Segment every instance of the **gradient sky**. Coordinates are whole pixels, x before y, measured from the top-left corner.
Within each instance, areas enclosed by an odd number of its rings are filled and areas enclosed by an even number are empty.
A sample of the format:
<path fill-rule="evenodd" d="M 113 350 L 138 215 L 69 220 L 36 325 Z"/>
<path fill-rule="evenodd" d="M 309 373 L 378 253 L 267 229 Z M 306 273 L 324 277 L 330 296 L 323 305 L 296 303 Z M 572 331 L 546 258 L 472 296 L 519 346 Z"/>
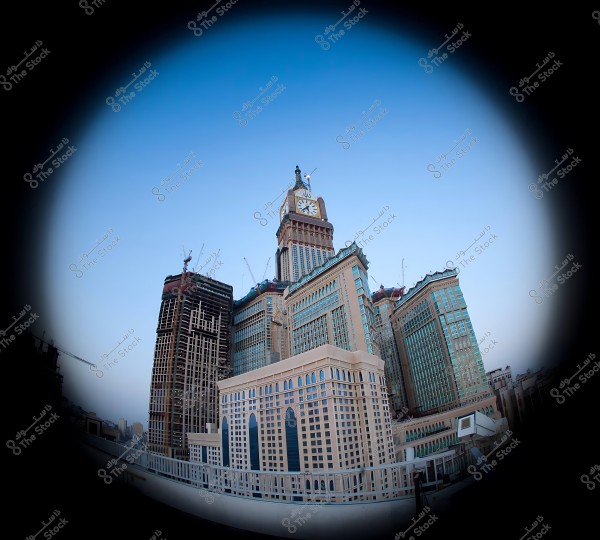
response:
<path fill-rule="evenodd" d="M 326 52 L 315 43 L 314 36 L 339 19 L 338 12 L 277 20 L 266 18 L 248 27 L 224 16 L 200 38 L 188 31 L 168 47 L 151 45 L 129 71 L 114 71 L 112 79 L 99 81 L 108 98 L 148 61 L 159 73 L 152 82 L 117 113 L 100 101 L 85 130 L 68 135 L 77 152 L 59 172 L 63 190 L 45 231 L 48 311 L 40 314 L 41 325 L 59 346 L 96 364 L 133 329 L 123 346 L 141 338 L 134 349 L 114 365 L 99 379 L 86 365 L 64 355 L 61 360 L 67 397 L 113 422 L 122 417 L 146 424 L 156 326 L 164 277 L 181 272 L 184 247 L 193 250 L 191 267 L 204 265 L 218 251 L 221 264 L 214 278 L 233 285 L 235 299 L 244 296 L 253 283 L 242 258 L 246 257 L 256 278 L 273 277 L 278 216 L 270 217 L 264 209 L 271 201 L 276 214 L 287 184 L 294 179 L 295 165 L 312 174 L 312 191 L 325 199 L 336 252 L 389 207 L 371 229 L 393 215 L 388 227 L 363 248 L 370 263 L 371 289 L 402 283 L 402 258 L 407 289 L 428 272 L 440 270 L 484 232 L 475 247 L 495 233 L 498 238 L 458 276 L 477 336 L 498 341 L 494 350 L 482 356 L 487 370 L 511 364 L 514 373 L 526 371 L 539 351 L 550 312 L 548 301 L 538 306 L 528 294 L 554 266 L 546 207 L 526 188 L 540 173 L 527 155 L 527 143 L 473 79 L 457 69 L 459 50 L 430 75 L 417 63 L 435 43 L 417 42 L 379 28 L 368 15 Z M 233 116 L 243 103 L 256 97 L 273 76 L 285 89 L 244 127 Z M 438 179 L 427 169 L 469 129 L 471 133 L 457 149 L 476 138 L 469 151 Z M 119 238 L 113 249 L 80 278 L 70 269 L 112 229 L 97 251 Z M 179 168 L 192 151 L 195 155 L 184 171 L 198 161 L 203 162 L 176 191 L 166 192 L 160 181 Z M 369 117 L 383 116 L 347 149 L 337 141 L 378 101 Z M 162 202 L 151 192 L 155 187 L 166 196 Z M 267 222 L 255 218 L 258 211 Z"/>

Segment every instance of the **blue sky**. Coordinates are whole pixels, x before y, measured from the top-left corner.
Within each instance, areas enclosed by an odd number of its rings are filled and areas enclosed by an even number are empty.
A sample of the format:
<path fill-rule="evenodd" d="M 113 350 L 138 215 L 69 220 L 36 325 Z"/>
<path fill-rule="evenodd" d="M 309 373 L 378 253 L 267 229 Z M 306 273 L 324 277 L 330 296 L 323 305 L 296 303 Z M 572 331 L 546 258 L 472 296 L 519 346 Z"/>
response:
<path fill-rule="evenodd" d="M 43 236 L 48 250 L 45 269 L 48 306 L 39 319 L 58 345 L 95 363 L 128 335 L 110 358 L 120 360 L 98 377 L 85 365 L 65 356 L 61 361 L 67 395 L 85 408 L 115 421 L 121 416 L 146 424 L 156 325 L 164 277 L 181 272 L 183 247 L 192 251 L 192 265 L 212 267 L 211 253 L 220 252 L 214 278 L 233 285 L 235 299 L 245 295 L 252 283 L 243 258 L 247 259 L 256 278 L 273 277 L 278 217 L 268 215 L 264 206 L 271 201 L 276 211 L 298 163 L 303 173 L 313 171 L 312 191 L 324 197 L 337 251 L 387 209 L 370 230 L 388 220 L 389 225 L 363 248 L 370 264 L 371 287 L 397 285 L 402 279 L 402 257 L 407 289 L 428 272 L 441 269 L 478 238 L 468 253 L 476 255 L 459 276 L 475 331 L 499 342 L 483 359 L 487 370 L 510 364 L 517 373 L 534 366 L 549 318 L 551 303 L 536 304 L 528 295 L 566 254 L 553 254 L 547 208 L 526 187 L 545 169 L 530 160 L 527 143 L 496 104 L 487 97 L 478 81 L 458 70 L 459 49 L 429 75 L 417 63 L 434 44 L 410 39 L 378 27 L 368 15 L 325 52 L 315 42 L 314 37 L 340 18 L 335 11 L 285 20 L 266 18 L 247 27 L 226 16 L 199 38 L 188 31 L 168 46 L 151 44 L 128 71 L 115 71 L 109 79 L 97 81 L 108 98 L 148 61 L 152 65 L 140 80 L 156 69 L 154 79 L 117 113 L 102 100 L 90 113 L 87 127 L 67 136 L 78 150 L 58 172 L 62 190 Z M 233 114 L 258 95 L 273 76 L 278 80 L 256 103 L 282 85 L 274 99 L 242 127 Z M 373 120 L 359 141 L 351 141 L 346 130 L 357 123 L 365 111 Z M 78 278 L 71 265 L 83 269 L 80 256 L 97 246 L 97 263 Z M 456 162 L 438 178 L 426 168 L 445 153 Z M 186 169 L 190 176 L 176 189 L 166 191 Z M 136 340 L 136 346 L 122 358 L 117 351 Z M 474 249 L 494 235 L 498 237 L 482 252 Z M 167 184 L 163 180 L 183 165 L 183 169 Z M 164 201 L 152 193 L 155 187 L 164 195 Z"/>

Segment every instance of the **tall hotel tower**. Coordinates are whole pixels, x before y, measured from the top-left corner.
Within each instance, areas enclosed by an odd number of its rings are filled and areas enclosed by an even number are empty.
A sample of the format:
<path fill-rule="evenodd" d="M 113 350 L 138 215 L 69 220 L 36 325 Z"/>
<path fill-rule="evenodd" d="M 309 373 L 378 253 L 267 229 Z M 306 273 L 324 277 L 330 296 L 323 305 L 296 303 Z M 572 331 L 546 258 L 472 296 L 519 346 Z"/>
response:
<path fill-rule="evenodd" d="M 300 168 L 295 168 L 296 182 L 293 188 L 289 190 L 280 209 L 280 225 L 276 233 L 278 244 L 278 248 L 276 252 L 277 280 L 294 282 L 310 272 L 314 268 L 321 265 L 334 254 L 333 241 L 333 227 L 328 221 L 324 202 L 321 197 L 315 197 L 310 191 L 307 184 L 302 181 Z"/>
<path fill-rule="evenodd" d="M 429 274 L 397 301 L 391 319 L 398 345 L 403 372 L 406 378 L 406 386 L 409 408 L 420 413 L 431 413 L 457 407 L 489 398 L 492 394 L 487 378 L 478 344 L 458 281 L 456 269 Z"/>
<path fill-rule="evenodd" d="M 371 298 L 373 302 L 376 326 L 381 340 L 381 357 L 385 363 L 385 373 L 388 386 L 390 404 L 398 419 L 408 413 L 408 402 L 406 396 L 405 380 L 402 370 L 398 348 L 390 317 L 394 310 L 394 306 L 404 293 L 404 287 L 398 288 L 386 288 L 382 285 L 380 289 L 371 294 Z"/>
<path fill-rule="evenodd" d="M 153 452 L 180 459 L 188 459 L 189 455 L 186 433 L 190 432 L 205 433 L 206 424 L 218 423 L 218 391 L 217 382 L 230 375 L 230 334 L 233 298 L 233 287 L 207 277 L 187 271 L 188 258 L 184 263 L 184 270 L 182 274 L 167 277 L 164 284 L 158 324 L 150 393 L 149 416 L 149 449 Z"/>

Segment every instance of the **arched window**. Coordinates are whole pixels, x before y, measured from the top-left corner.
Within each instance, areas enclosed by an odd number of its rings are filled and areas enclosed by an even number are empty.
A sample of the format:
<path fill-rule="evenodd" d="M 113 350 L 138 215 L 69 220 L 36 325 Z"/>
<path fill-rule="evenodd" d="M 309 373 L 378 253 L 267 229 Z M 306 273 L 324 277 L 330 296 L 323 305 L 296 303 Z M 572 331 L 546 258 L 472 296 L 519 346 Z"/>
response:
<path fill-rule="evenodd" d="M 286 381 L 284 381 L 284 391 L 288 389 L 288 382 Z"/>
<path fill-rule="evenodd" d="M 285 419 L 285 433 L 287 450 L 288 470 L 291 471 L 300 471 L 300 463 L 299 450 L 298 437 L 297 422 L 294 410 L 290 407 L 287 408 Z"/>
<path fill-rule="evenodd" d="M 259 389 L 259 396 L 262 396 L 263 394 L 263 389 L 261 386 Z"/>
<path fill-rule="evenodd" d="M 222 433 L 222 452 L 223 466 L 228 467 L 229 465 L 229 449 L 228 426 L 227 419 L 224 415 L 222 422 L 222 427 L 221 431 Z"/>
<path fill-rule="evenodd" d="M 324 371 L 322 370 L 320 370 L 319 375 L 319 379 L 320 381 L 324 381 L 325 379 Z"/>
<path fill-rule="evenodd" d="M 249 417 L 248 432 L 250 452 L 250 466 L 251 470 L 260 470 L 259 448 L 258 435 L 258 426 L 256 418 L 253 412 Z"/>
<path fill-rule="evenodd" d="M 343 369 L 342 371 L 342 380 L 345 381 L 346 381 L 346 373 Z"/>
<path fill-rule="evenodd" d="M 312 372 L 311 377 L 311 381 L 313 384 L 316 383 L 316 376 L 314 372 Z"/>
<path fill-rule="evenodd" d="M 293 381 L 290 379 L 288 383 L 289 387 L 289 390 L 292 390 L 293 388 Z"/>
<path fill-rule="evenodd" d="M 359 381 L 362 382 L 363 382 L 363 377 L 362 372 L 359 372 Z"/>
<path fill-rule="evenodd" d="M 275 391 L 278 392 L 279 392 L 279 385 L 277 382 L 275 386 Z"/>
<path fill-rule="evenodd" d="M 336 379 L 339 380 L 340 380 L 340 376 L 339 369 L 336 369 Z"/>
<path fill-rule="evenodd" d="M 302 377 L 298 377 L 298 387 L 301 387 L 302 385 Z"/>
<path fill-rule="evenodd" d="M 306 386 L 307 385 L 311 384 L 310 383 L 310 379 L 309 374 L 306 374 L 305 379 Z"/>

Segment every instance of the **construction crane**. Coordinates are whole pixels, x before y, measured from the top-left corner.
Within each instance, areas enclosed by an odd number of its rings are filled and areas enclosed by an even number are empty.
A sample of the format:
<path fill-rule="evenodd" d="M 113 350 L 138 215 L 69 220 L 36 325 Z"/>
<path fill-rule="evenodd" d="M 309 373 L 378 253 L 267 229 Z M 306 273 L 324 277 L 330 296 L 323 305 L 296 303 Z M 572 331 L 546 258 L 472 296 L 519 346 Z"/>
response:
<path fill-rule="evenodd" d="M 66 350 L 61 347 L 56 346 L 56 345 L 45 341 L 41 338 L 35 336 L 34 335 L 35 339 L 39 339 L 39 341 L 57 349 L 60 353 L 64 354 L 84 363 L 94 367 L 97 365 L 84 359 Z"/>
<path fill-rule="evenodd" d="M 265 271 L 263 275 L 263 280 L 265 279 L 267 271 L 268 271 L 270 260 L 271 262 L 271 257 L 269 257 L 269 258 L 266 265 Z"/>
<path fill-rule="evenodd" d="M 250 275 L 252 279 L 256 284 L 255 286 L 258 294 L 259 296 L 261 293 L 259 286 L 259 284 L 256 280 L 251 269 L 249 264 L 246 258 L 244 256 L 244 260 L 249 271 Z"/>

